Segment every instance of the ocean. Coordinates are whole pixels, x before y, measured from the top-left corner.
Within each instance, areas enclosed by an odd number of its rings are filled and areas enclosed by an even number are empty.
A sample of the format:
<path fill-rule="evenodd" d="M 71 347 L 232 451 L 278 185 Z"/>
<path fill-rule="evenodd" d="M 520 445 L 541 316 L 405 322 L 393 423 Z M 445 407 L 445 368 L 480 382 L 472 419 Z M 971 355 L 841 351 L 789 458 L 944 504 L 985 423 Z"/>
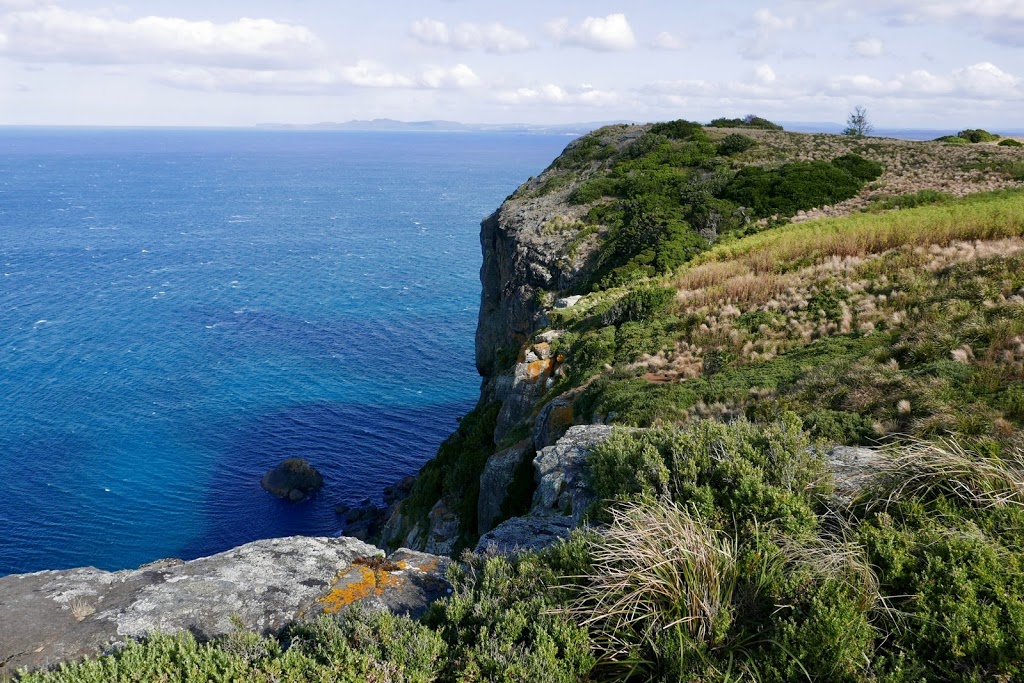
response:
<path fill-rule="evenodd" d="M 568 136 L 488 133 L 378 133 L 211 130 L 96 130 L 0 128 L 0 553 L 0 575 L 89 565 L 112 571 L 165 557 L 194 558 L 262 538 L 290 535 L 336 535 L 341 527 L 333 507 L 368 497 L 379 500 L 382 487 L 418 470 L 476 400 L 480 383 L 473 363 L 473 337 L 479 300 L 479 222 L 526 178 L 537 174 L 572 140 Z M 298 505 L 274 499 L 258 485 L 262 474 L 287 457 L 305 457 L 327 480 L 320 493 Z"/>

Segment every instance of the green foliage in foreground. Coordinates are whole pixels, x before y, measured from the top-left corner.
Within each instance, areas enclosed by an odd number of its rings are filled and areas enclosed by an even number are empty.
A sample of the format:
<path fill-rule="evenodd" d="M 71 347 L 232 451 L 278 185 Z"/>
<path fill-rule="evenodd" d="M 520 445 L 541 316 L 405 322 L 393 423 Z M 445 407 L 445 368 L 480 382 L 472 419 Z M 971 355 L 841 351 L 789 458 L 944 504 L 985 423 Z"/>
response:
<path fill-rule="evenodd" d="M 1019 679 L 1024 665 L 1024 458 L 980 442 L 962 449 L 948 444 L 895 453 L 874 487 L 835 514 L 829 473 L 796 414 L 768 424 L 700 422 L 686 428 L 618 433 L 592 453 L 589 465 L 603 502 L 592 511 L 593 519 L 611 522 L 544 551 L 511 558 L 468 556 L 450 571 L 453 593 L 433 605 L 421 621 L 354 609 L 286 630 L 278 639 L 240 632 L 213 643 L 199 644 L 189 635 L 152 637 L 109 656 L 21 678 L 26 683 L 97 683 L 101 681 L 452 682 L 699 681 L 844 681 L 859 683 L 942 680 L 960 683 Z"/>
<path fill-rule="evenodd" d="M 1005 147 L 1010 147 L 1017 148 L 1024 147 L 1024 143 L 1022 143 L 1018 140 L 1011 138 L 1007 138 L 1002 140 L 998 144 L 998 146 Z"/>

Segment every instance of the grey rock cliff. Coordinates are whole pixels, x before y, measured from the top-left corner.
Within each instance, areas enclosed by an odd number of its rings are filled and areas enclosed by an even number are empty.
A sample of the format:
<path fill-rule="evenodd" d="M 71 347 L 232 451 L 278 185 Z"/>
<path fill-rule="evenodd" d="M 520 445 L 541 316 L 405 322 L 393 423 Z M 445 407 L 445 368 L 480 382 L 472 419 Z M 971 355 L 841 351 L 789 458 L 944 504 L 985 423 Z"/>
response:
<path fill-rule="evenodd" d="M 448 589 L 443 577 L 448 559 L 401 550 L 384 559 L 383 551 L 353 538 L 290 537 L 252 542 L 223 553 L 186 562 L 165 560 L 128 571 L 106 572 L 91 567 L 0 577 L 0 678 L 22 667 L 34 669 L 101 653 L 117 643 L 159 631 L 166 633 L 189 631 L 203 639 L 232 633 L 236 616 L 244 627 L 265 634 L 275 633 L 293 621 L 337 610 L 353 602 L 363 602 L 372 608 L 417 614 Z"/>
<path fill-rule="evenodd" d="M 477 552 L 501 554 L 542 548 L 568 536 L 571 530 L 579 526 L 586 511 L 597 498 L 587 479 L 586 463 L 589 453 L 612 434 L 613 427 L 602 425 L 580 425 L 572 427 L 554 445 L 542 449 L 533 460 L 534 475 L 537 486 L 528 516 L 510 518 L 482 535 L 476 547 Z"/>

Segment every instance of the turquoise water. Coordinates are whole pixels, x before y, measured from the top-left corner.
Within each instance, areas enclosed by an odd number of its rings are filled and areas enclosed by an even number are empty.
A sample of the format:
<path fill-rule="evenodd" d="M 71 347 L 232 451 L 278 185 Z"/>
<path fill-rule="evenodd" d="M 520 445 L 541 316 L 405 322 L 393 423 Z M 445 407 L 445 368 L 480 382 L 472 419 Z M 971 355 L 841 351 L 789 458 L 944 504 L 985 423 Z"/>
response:
<path fill-rule="evenodd" d="M 475 400 L 480 383 L 473 366 L 473 334 L 479 297 L 479 221 L 529 175 L 536 175 L 569 141 L 561 136 L 494 134 L 392 134 L 229 131 L 99 131 L 0 129 L 0 482 L 0 574 L 87 565 L 110 569 L 130 567 L 165 556 L 195 557 L 268 536 L 338 533 L 334 504 L 378 496 L 383 486 L 418 470 Z M 264 471 L 292 456 L 305 457 L 324 473 L 327 484 L 318 496 L 297 505 L 277 501 L 259 487 Z"/>

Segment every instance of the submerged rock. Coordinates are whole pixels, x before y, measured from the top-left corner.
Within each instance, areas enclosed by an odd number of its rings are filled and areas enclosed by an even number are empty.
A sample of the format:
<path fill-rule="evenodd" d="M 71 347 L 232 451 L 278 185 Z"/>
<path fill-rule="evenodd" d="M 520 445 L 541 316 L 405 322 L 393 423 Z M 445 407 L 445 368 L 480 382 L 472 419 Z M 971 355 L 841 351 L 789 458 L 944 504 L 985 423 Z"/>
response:
<path fill-rule="evenodd" d="M 261 481 L 261 486 L 275 496 L 297 502 L 302 500 L 322 487 L 324 481 L 323 476 L 304 459 L 300 458 L 291 458 L 284 461 L 275 468 L 265 474 Z"/>

